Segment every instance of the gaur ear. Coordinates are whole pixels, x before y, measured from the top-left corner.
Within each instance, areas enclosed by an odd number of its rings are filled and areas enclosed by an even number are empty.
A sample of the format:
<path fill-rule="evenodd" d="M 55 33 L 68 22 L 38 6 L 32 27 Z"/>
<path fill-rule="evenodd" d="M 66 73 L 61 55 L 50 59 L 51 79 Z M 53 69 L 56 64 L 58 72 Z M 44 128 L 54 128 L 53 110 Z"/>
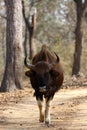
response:
<path fill-rule="evenodd" d="M 25 74 L 26 76 L 30 77 L 31 75 L 31 71 L 26 71 Z"/>
<path fill-rule="evenodd" d="M 55 70 L 52 69 L 50 72 L 51 76 L 54 78 L 58 77 L 59 76 L 59 72 Z"/>
<path fill-rule="evenodd" d="M 35 76 L 36 72 L 34 71 L 27 71 L 26 70 L 25 75 L 29 77 L 31 76 Z"/>

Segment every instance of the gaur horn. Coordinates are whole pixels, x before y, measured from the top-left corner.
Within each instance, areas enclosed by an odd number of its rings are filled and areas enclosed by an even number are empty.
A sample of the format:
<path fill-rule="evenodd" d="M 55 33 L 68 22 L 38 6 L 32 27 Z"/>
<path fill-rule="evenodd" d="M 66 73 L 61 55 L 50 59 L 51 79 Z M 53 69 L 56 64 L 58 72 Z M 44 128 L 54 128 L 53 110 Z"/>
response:
<path fill-rule="evenodd" d="M 60 60 L 58 54 L 57 56 L 56 52 L 53 53 L 55 54 L 57 58 L 56 62 L 60 62 L 58 61 Z"/>
<path fill-rule="evenodd" d="M 28 63 L 27 61 L 27 57 L 25 57 L 24 62 L 25 66 L 30 69 L 34 69 L 34 65 Z"/>

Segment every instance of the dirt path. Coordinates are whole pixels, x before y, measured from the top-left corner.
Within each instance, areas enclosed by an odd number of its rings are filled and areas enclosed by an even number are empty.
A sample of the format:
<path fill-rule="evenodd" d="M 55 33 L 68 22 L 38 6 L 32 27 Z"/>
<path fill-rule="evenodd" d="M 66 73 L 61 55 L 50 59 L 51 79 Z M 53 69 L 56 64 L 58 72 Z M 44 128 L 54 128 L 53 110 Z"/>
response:
<path fill-rule="evenodd" d="M 32 93 L 30 89 L 31 94 L 27 95 L 24 97 L 18 102 L 14 103 L 15 102 L 10 102 L 6 104 L 1 104 L 0 107 L 0 130 L 50 130 L 87 130 L 87 88 L 79 88 L 77 89 L 72 89 L 74 90 L 66 89 L 61 90 L 55 95 L 51 108 L 51 125 L 49 128 L 43 123 L 39 123 L 38 118 L 39 118 L 38 109 L 35 99 L 35 97 L 32 97 Z"/>

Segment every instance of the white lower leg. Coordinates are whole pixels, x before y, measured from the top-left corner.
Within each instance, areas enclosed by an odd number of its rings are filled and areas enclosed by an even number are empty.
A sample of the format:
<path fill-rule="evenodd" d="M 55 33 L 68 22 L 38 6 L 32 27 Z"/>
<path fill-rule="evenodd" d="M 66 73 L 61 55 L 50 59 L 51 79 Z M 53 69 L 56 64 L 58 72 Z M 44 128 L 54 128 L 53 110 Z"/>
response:
<path fill-rule="evenodd" d="M 43 101 L 39 100 L 37 100 L 37 102 L 39 109 L 40 118 L 40 122 L 44 122 L 44 105 Z"/>
<path fill-rule="evenodd" d="M 50 124 L 50 110 L 51 100 L 47 101 L 46 100 L 46 104 L 45 115 L 45 122 L 46 124 Z"/>

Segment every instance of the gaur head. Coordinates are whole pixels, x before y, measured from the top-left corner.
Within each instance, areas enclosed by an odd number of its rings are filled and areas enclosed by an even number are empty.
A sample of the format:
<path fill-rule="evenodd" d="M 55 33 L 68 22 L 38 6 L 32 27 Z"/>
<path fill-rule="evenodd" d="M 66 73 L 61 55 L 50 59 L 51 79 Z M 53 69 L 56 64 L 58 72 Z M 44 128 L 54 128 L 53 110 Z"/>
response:
<path fill-rule="evenodd" d="M 59 58 L 56 54 L 57 59 L 55 63 L 49 64 L 48 62 L 44 61 L 40 61 L 35 64 L 36 65 L 30 64 L 27 62 L 27 58 L 25 58 L 24 63 L 26 67 L 30 69 L 30 70 L 25 72 L 25 75 L 29 77 L 31 78 L 29 79 L 33 78 L 36 82 L 38 84 L 38 88 L 39 92 L 46 92 L 48 84 L 50 83 L 50 81 L 59 76 L 59 72 L 56 71 L 54 66 L 59 62 Z"/>

